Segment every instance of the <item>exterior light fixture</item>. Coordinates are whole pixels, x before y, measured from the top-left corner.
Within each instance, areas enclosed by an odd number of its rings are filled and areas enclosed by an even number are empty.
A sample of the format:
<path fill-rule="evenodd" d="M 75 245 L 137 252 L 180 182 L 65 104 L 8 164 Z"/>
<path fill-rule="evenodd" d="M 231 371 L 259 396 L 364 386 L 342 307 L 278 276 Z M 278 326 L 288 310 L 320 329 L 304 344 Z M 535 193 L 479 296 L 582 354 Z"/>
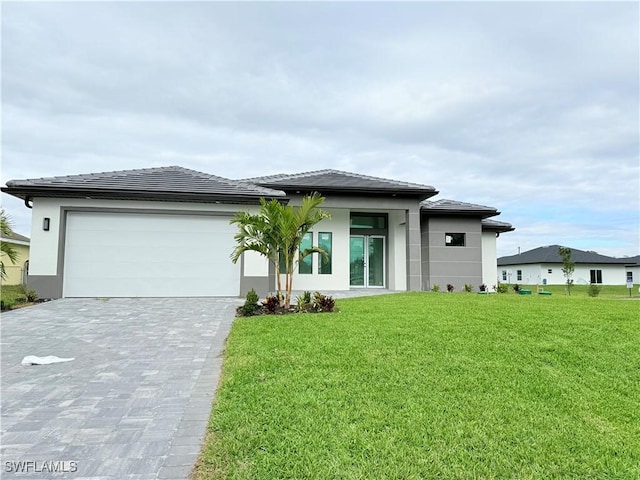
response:
<path fill-rule="evenodd" d="M 50 218 L 48 217 L 44 217 L 43 220 L 43 230 L 45 231 L 49 231 L 50 229 Z"/>

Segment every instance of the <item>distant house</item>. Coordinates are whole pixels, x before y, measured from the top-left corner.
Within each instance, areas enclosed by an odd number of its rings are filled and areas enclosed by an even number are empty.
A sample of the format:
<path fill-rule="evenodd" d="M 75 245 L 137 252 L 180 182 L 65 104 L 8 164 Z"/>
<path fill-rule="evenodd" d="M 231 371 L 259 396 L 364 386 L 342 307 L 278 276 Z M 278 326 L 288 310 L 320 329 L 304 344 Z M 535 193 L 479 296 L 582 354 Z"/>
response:
<path fill-rule="evenodd" d="M 2 285 L 13 285 L 26 284 L 26 276 L 28 272 L 28 268 L 30 248 L 30 238 L 14 233 L 10 236 L 6 237 L 2 237 L 2 241 L 11 245 L 17 253 L 17 259 L 14 264 L 3 254 L 2 259 L 7 277 L 1 281 Z"/>
<path fill-rule="evenodd" d="M 303 239 L 303 247 L 320 246 L 328 253 L 327 258 L 312 254 L 299 264 L 294 288 L 304 290 L 388 289 L 398 291 L 419 291 L 450 283 L 459 291 L 468 283 L 477 289 L 480 283 L 493 284 L 496 277 L 496 239 L 500 233 L 514 230 L 510 224 L 490 219 L 501 213 L 495 208 L 449 200 L 431 201 L 438 191 L 432 186 L 333 170 L 326 170 L 233 180 L 174 166 L 166 167 L 9 181 L 2 191 L 24 200 L 32 209 L 32 244 L 29 286 L 42 298 L 79 297 L 243 296 L 252 288 L 262 295 L 275 290 L 275 268 L 254 252 L 247 252 L 236 265 L 230 260 L 238 227 L 229 221 L 239 211 L 258 211 L 260 198 L 277 200 L 288 205 L 299 205 L 304 195 L 317 191 L 327 199 L 322 206 L 332 217 L 317 224 Z"/>
<path fill-rule="evenodd" d="M 625 264 L 626 280 L 627 282 L 640 283 L 640 255 L 637 256 L 624 258 Z"/>
<path fill-rule="evenodd" d="M 562 260 L 558 252 L 560 245 L 553 245 L 536 248 L 516 255 L 501 257 L 497 260 L 499 280 L 505 283 L 542 284 L 564 284 L 566 280 L 562 271 Z M 640 275 L 638 271 L 638 257 L 618 258 L 602 255 L 592 251 L 585 251 L 572 248 L 572 260 L 575 264 L 575 270 L 572 277 L 575 284 L 584 284 L 625 285 L 628 279 L 638 283 Z"/>

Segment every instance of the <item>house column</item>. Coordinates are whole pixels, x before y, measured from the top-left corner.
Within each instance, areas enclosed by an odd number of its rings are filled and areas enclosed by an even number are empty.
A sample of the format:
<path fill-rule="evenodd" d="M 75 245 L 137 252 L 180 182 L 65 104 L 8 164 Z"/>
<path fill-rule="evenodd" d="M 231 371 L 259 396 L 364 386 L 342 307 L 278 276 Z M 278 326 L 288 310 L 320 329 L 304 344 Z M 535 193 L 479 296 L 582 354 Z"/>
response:
<path fill-rule="evenodd" d="M 420 207 L 417 205 L 409 208 L 406 212 L 406 263 L 407 285 L 407 291 L 422 291 L 421 258 L 421 241 L 420 218 Z"/>

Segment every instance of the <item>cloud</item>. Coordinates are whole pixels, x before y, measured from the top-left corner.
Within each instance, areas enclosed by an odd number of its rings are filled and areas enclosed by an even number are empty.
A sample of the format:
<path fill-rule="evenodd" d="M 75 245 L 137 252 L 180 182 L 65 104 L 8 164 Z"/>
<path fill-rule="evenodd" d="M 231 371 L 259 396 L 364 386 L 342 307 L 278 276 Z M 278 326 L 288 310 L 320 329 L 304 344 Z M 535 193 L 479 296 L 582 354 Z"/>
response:
<path fill-rule="evenodd" d="M 540 242 L 574 244 L 590 242 L 604 252 L 638 253 L 639 192 L 639 48 L 638 5 L 633 3 L 325 3 L 9 3 L 2 7 L 2 180 L 176 164 L 234 178 L 332 167 L 433 185 L 446 197 L 496 206 L 518 230 L 500 237 L 499 252 Z M 28 233 L 28 211 L 5 195 L 3 201 L 24 233 Z M 597 220 L 584 224 L 582 214 Z"/>

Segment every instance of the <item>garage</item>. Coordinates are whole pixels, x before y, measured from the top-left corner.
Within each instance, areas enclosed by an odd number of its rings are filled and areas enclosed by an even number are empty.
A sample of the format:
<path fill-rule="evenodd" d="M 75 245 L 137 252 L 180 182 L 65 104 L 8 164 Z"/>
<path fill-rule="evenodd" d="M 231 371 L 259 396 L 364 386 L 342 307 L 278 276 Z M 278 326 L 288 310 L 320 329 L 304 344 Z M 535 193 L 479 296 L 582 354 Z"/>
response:
<path fill-rule="evenodd" d="M 68 211 L 66 219 L 64 250 L 63 297 L 188 297 L 211 296 L 239 296 L 240 266 L 231 262 L 230 255 L 235 245 L 233 237 L 236 227 L 229 224 L 230 216 L 199 214 L 137 213 L 118 212 Z"/>

